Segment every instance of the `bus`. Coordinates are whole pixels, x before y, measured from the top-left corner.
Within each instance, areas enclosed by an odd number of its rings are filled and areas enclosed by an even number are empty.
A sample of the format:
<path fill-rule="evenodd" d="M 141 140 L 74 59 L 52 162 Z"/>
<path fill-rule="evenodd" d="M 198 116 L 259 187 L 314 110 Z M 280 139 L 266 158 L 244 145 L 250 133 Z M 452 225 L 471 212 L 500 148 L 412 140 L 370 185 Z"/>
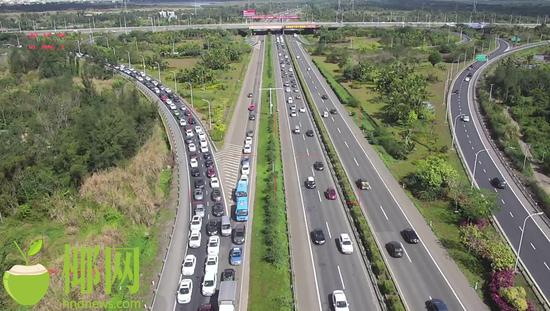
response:
<path fill-rule="evenodd" d="M 237 184 L 237 187 L 235 191 L 236 204 L 235 215 L 235 221 L 248 221 L 248 179 L 241 177 Z"/>

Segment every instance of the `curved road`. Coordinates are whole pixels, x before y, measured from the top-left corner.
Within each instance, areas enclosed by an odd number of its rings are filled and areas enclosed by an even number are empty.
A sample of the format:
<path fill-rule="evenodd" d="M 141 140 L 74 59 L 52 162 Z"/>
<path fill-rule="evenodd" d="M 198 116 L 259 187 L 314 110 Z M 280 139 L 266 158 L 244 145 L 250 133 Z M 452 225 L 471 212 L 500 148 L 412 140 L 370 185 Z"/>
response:
<path fill-rule="evenodd" d="M 482 62 L 473 63 L 470 70 L 466 69 L 459 74 L 453 82 L 447 100 L 450 106 L 449 117 L 459 153 L 470 175 L 474 177 L 475 184 L 479 187 L 495 191 L 498 195 L 498 199 L 501 210 L 493 216 L 498 225 L 517 255 L 524 222 L 528 215 L 537 211 L 519 189 L 501 161 L 489 141 L 491 138 L 484 133 L 482 123 L 478 117 L 477 108 L 474 102 L 474 92 L 475 84 L 484 69 L 494 62 L 503 57 L 519 50 L 549 43 L 545 42 L 531 44 L 511 50 L 508 43 L 503 40 L 499 40 L 500 45 L 498 49 L 489 55 L 490 61 L 486 63 Z M 550 229 L 546 223 L 537 217 L 527 222 L 522 243 L 520 261 L 543 295 L 547 305 L 550 292 Z M 509 183 L 505 189 L 497 189 L 491 185 L 490 180 L 495 177 L 502 177 Z M 472 121 L 468 122 L 459 121 L 461 115 L 470 115 Z M 468 74 L 473 76 L 469 83 L 464 80 Z M 455 95 L 454 90 L 459 90 Z M 477 155 L 477 163 L 474 163 Z"/>

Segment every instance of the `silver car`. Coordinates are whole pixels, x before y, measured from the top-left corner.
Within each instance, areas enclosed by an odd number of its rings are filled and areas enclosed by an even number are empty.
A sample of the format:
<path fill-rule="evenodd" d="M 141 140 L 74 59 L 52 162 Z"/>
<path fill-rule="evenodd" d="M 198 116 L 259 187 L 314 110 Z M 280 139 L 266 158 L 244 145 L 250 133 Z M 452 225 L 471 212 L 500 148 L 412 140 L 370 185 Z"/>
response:
<path fill-rule="evenodd" d="M 200 188 L 196 188 L 195 190 L 194 188 L 193 194 L 194 200 L 203 200 L 204 198 L 204 194 L 202 189 Z"/>

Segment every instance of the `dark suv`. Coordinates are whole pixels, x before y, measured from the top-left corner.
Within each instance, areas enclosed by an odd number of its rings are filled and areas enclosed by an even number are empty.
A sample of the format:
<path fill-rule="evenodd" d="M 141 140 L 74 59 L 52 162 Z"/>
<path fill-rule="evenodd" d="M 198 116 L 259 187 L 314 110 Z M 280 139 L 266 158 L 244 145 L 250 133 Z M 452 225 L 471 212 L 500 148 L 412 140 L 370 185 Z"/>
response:
<path fill-rule="evenodd" d="M 234 244 L 241 245 L 245 242 L 245 227 L 244 225 L 242 226 L 237 226 L 233 229 L 232 234 L 233 234 L 232 239 Z"/>
<path fill-rule="evenodd" d="M 218 235 L 218 221 L 214 220 L 216 219 L 210 219 L 206 226 L 206 231 L 209 236 Z"/>
<path fill-rule="evenodd" d="M 320 245 L 325 244 L 326 240 L 325 239 L 324 233 L 322 229 L 315 229 L 315 230 L 311 232 L 311 236 L 314 243 L 315 244 Z"/>
<path fill-rule="evenodd" d="M 322 171 L 324 170 L 324 166 L 323 162 L 319 161 L 316 161 L 313 166 L 315 170 Z"/>
<path fill-rule="evenodd" d="M 495 187 L 499 189 L 505 189 L 507 184 L 507 182 L 503 179 L 498 177 L 494 177 L 496 178 L 491 179 L 491 184 Z"/>
<path fill-rule="evenodd" d="M 400 232 L 406 242 L 412 244 L 418 244 L 419 242 L 419 238 L 415 231 L 411 228 L 408 228 Z"/>

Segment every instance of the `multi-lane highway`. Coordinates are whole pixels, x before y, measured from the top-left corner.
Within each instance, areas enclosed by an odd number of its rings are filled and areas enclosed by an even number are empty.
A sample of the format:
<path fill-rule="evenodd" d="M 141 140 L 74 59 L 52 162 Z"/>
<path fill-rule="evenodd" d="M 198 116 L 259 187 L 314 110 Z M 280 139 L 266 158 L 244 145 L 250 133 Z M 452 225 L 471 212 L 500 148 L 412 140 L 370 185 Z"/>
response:
<path fill-rule="evenodd" d="M 519 49 L 510 49 L 509 44 L 503 40 L 499 40 L 499 48 L 489 55 L 490 62 L 476 62 L 460 73 L 451 85 L 451 91 L 448 96 L 449 114 L 457 148 L 470 174 L 474 179 L 477 186 L 494 191 L 498 194 L 498 200 L 501 210 L 494 215 L 498 225 L 517 254 L 523 227 L 527 215 L 537 212 L 516 185 L 497 155 L 489 141 L 490 137 L 485 134 L 474 100 L 475 83 L 481 72 L 491 63 Z M 521 248 L 521 261 L 545 297 L 547 303 L 550 296 L 550 244 L 549 235 L 550 231 L 546 223 L 537 216 L 527 221 Z M 509 183 L 504 189 L 498 189 L 489 181 L 496 177 L 502 178 Z M 534 45 L 548 44 L 548 42 L 527 45 L 533 47 Z M 466 118 L 461 116 L 469 116 L 470 121 Z"/>
<path fill-rule="evenodd" d="M 299 310 L 332 310 L 333 290 L 343 290 L 353 310 L 379 310 L 380 306 L 346 217 L 342 200 L 339 193 L 335 193 L 336 199 L 329 199 L 326 190 L 335 187 L 335 181 L 328 166 L 328 162 L 322 150 L 319 137 L 312 121 L 312 116 L 305 102 L 301 86 L 294 73 L 288 52 L 284 44 L 277 44 L 274 39 L 273 50 L 277 92 L 277 111 L 279 115 L 285 182 L 285 186 L 291 241 L 295 293 Z M 352 238 L 355 249 L 352 255 L 343 254 L 337 240 L 341 233 L 348 233 Z M 321 245 L 314 244 L 313 230 L 322 230 L 325 242 Z M 315 180 L 315 188 L 307 187 L 305 183 L 308 176 Z M 318 161 L 324 164 L 324 170 L 315 169 L 313 164 Z M 314 131 L 311 137 L 305 133 L 310 130 Z"/>
<path fill-rule="evenodd" d="M 317 109 L 328 116 L 322 119 L 352 185 L 359 179 L 366 179 L 371 185 L 371 190 L 361 190 L 355 187 L 355 193 L 373 231 L 378 244 L 402 295 L 406 306 L 410 310 L 420 310 L 425 308 L 425 302 L 433 298 L 442 299 L 451 310 L 482 310 L 487 308 L 482 302 L 453 261 L 449 259 L 444 249 L 438 244 L 437 240 L 416 208 L 382 163 L 376 153 L 363 137 L 360 131 L 350 118 L 300 43 L 291 36 L 287 36 L 291 52 L 296 55 L 297 69 L 301 71 Z M 404 258 L 392 258 L 386 250 L 385 244 L 392 241 L 400 242 L 404 250 Z M 420 238 L 420 244 L 407 244 L 400 233 L 407 228 L 415 229 Z"/>

